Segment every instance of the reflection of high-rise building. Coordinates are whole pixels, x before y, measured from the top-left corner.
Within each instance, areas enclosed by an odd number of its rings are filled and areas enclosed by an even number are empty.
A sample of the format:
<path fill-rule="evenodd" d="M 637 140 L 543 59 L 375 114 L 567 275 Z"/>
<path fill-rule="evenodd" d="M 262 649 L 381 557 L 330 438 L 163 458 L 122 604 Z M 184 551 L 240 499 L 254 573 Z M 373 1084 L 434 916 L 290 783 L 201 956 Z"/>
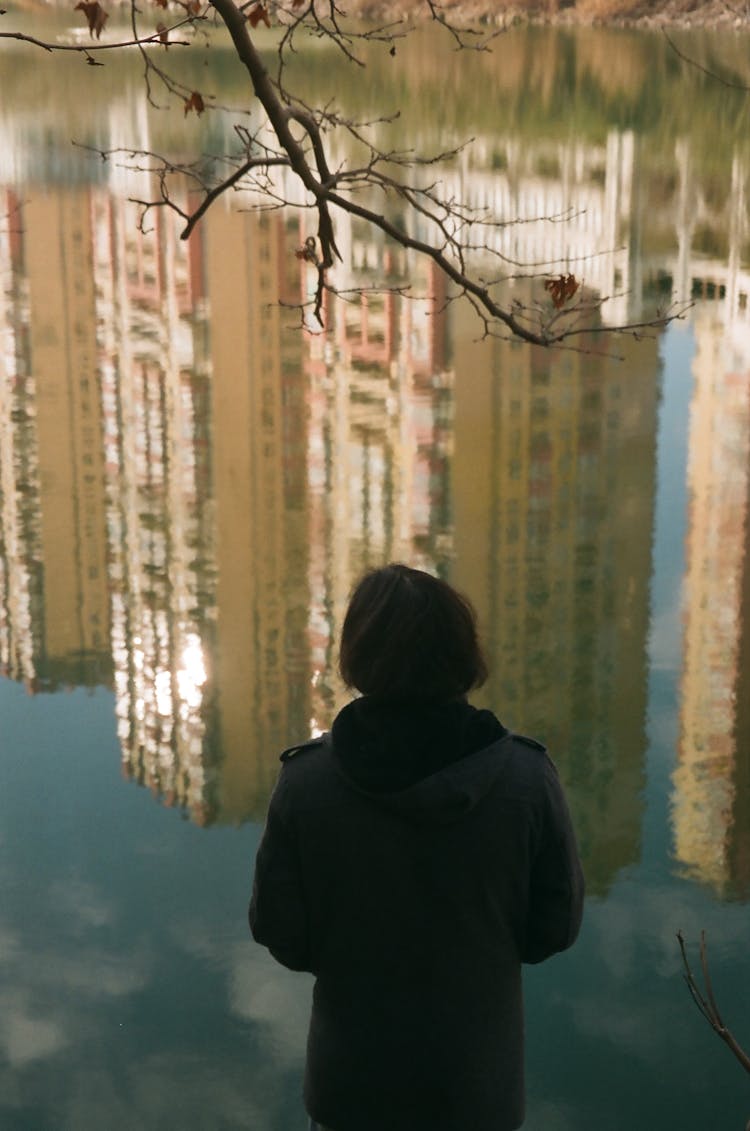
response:
<path fill-rule="evenodd" d="M 138 225 L 137 211 L 122 200 L 99 198 L 96 213 L 96 285 L 102 327 L 101 366 L 112 621 L 112 649 L 115 667 L 116 712 L 125 773 L 151 786 L 166 802 L 186 807 L 199 823 L 212 819 L 216 806 L 216 752 L 211 740 L 215 722 L 209 666 L 215 608 L 209 451 L 207 442 L 208 374 L 204 351 L 205 329 L 201 308 L 200 243 L 188 250 L 178 242 L 174 225 L 158 216 L 148 235 Z"/>
<path fill-rule="evenodd" d="M 747 780 L 748 739 L 747 668 L 741 669 L 748 632 L 748 500 L 750 493 L 750 391 L 747 368 L 749 341 L 745 326 L 737 322 L 732 333 L 714 317 L 713 305 L 707 304 L 696 313 L 697 350 L 693 368 L 695 383 L 691 414 L 689 453 L 689 520 L 686 553 L 685 606 L 680 746 L 678 765 L 673 776 L 673 811 L 675 854 L 688 873 L 713 886 L 721 895 L 750 894 Z"/>
<path fill-rule="evenodd" d="M 750 670 L 750 468 L 748 474 L 748 490 L 745 507 L 745 539 L 740 612 L 739 616 L 740 636 L 736 664 L 734 746 L 734 796 L 727 840 L 727 864 L 734 892 L 743 898 L 750 896 L 750 682 L 747 675 Z"/>
<path fill-rule="evenodd" d="M 29 282 L 29 342 L 35 389 L 35 418 L 38 452 L 41 549 L 46 567 L 43 574 L 44 656 L 38 671 L 43 683 L 87 684 L 110 681 L 111 667 L 101 409 L 98 377 L 90 193 L 86 191 L 35 194 L 24 207 L 25 256 Z"/>
<path fill-rule="evenodd" d="M 309 462 L 311 497 L 310 627 L 315 685 L 312 718 L 313 728 L 325 727 L 344 694 L 335 672 L 337 645 L 346 602 L 353 583 L 366 568 L 401 559 L 420 567 L 444 571 L 450 540 L 449 460 L 452 374 L 446 369 L 446 319 L 443 276 L 433 267 L 416 264 L 415 291 L 426 297 L 409 300 L 394 290 L 405 277 L 405 257 L 389 248 L 383 240 L 344 222 L 338 238 L 345 264 L 336 283 L 348 296 L 329 301 L 328 313 L 332 339 L 310 338 L 311 412 Z M 368 289 L 385 276 L 394 286 L 390 292 L 374 296 Z"/>
<path fill-rule="evenodd" d="M 0 353 L 3 370 L 0 415 L 4 433 L 0 458 L 2 489 L 2 625 L 0 632 L 3 668 L 15 678 L 23 678 L 32 689 L 109 681 L 110 675 L 107 574 L 99 392 L 96 368 L 96 333 L 88 192 L 56 194 L 38 192 L 22 208 L 10 209 L 11 227 L 0 238 L 4 248 L 2 302 L 8 306 L 0 322 L 11 339 Z"/>
<path fill-rule="evenodd" d="M 40 523 L 38 451 L 35 423 L 35 383 L 31 367 L 28 328 L 28 279 L 25 266 L 22 221 L 19 203 L 11 192 L 0 195 L 0 211 L 5 221 L 0 227 L 0 671 L 14 679 L 23 680 L 32 691 L 37 685 L 38 662 L 43 650 L 42 590 L 44 565 L 42 555 Z"/>
<path fill-rule="evenodd" d="M 262 811 L 276 775 L 279 750 L 308 727 L 307 597 L 305 491 L 306 401 L 299 332 L 283 342 L 284 315 L 278 299 L 295 300 L 298 281 L 293 232 L 288 233 L 280 215 L 256 217 L 215 209 L 187 245 L 179 242 L 172 219 L 161 215 L 147 233 L 124 201 L 100 198 L 96 208 L 96 282 L 102 328 L 101 357 L 116 704 L 124 770 L 169 803 L 187 809 L 196 821 L 241 820 Z"/>
<path fill-rule="evenodd" d="M 206 219 L 205 289 L 211 312 L 210 352 L 212 375 L 213 485 L 217 552 L 215 682 L 219 723 L 217 738 L 222 757 L 217 784 L 217 808 L 221 819 L 240 819 L 262 812 L 277 774 L 279 750 L 306 735 L 309 724 L 309 663 L 307 651 L 307 576 L 306 459 L 307 403 L 301 331 L 284 334 L 285 323 L 294 319 L 279 304 L 279 300 L 298 301 L 299 280 L 295 255 L 296 222 L 287 230 L 280 213 L 250 217 L 217 208 Z"/>
<path fill-rule="evenodd" d="M 605 891 L 618 869 L 637 860 L 639 853 L 645 744 L 646 664 L 658 374 L 655 342 L 639 344 L 637 365 L 627 366 L 611 358 L 570 352 L 559 354 L 506 342 L 477 343 L 471 339 L 474 327 L 458 318 L 455 335 L 455 450 L 453 474 L 456 561 L 452 579 L 476 601 L 491 661 L 491 678 L 482 696 L 512 728 L 533 734 L 549 745 L 567 782 L 591 892 Z"/>

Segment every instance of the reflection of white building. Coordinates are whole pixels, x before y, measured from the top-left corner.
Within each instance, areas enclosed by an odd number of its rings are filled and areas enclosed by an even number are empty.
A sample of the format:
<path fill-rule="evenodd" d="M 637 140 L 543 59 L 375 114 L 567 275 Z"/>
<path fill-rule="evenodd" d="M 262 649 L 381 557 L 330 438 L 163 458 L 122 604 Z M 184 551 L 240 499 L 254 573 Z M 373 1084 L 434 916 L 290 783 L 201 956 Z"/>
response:
<path fill-rule="evenodd" d="M 188 806 L 198 821 L 205 818 L 211 782 L 203 750 L 207 716 L 206 617 L 210 617 L 211 562 L 207 560 L 204 538 L 207 449 L 199 440 L 206 405 L 199 402 L 207 373 L 187 315 L 195 306 L 188 249 L 176 239 L 175 224 L 158 222 L 149 236 L 138 230 L 136 207 L 118 199 L 98 199 L 96 218 L 96 270 L 108 507 L 108 527 L 112 605 L 112 636 L 118 728 L 126 772 L 149 783 L 170 802 Z"/>
<path fill-rule="evenodd" d="M 20 262 L 21 234 L 21 215 L 12 192 L 0 193 L 0 390 L 0 672 L 34 685 L 42 627 L 40 614 L 42 573 L 38 459 L 35 423 L 35 384 L 33 375 L 29 370 L 27 289 Z"/>
<path fill-rule="evenodd" d="M 702 193 L 693 168 L 691 152 L 683 140 L 676 145 L 676 168 L 678 176 L 674 222 L 677 238 L 677 254 L 666 266 L 674 281 L 674 289 L 679 295 L 696 301 L 707 300 L 715 304 L 714 317 L 727 327 L 742 323 L 750 326 L 750 273 L 747 263 L 742 262 L 742 250 L 748 235 L 747 204 L 747 169 L 735 153 L 732 164 L 732 174 L 725 208 L 710 207 Z M 727 255 L 721 258 L 697 253 L 694 245 L 700 226 L 726 235 Z"/>
<path fill-rule="evenodd" d="M 635 316 L 640 308 L 641 290 L 634 253 L 636 224 L 635 181 L 637 174 L 634 133 L 611 131 L 604 147 L 568 141 L 522 144 L 518 139 L 483 140 L 464 150 L 461 169 L 442 173 L 441 194 L 462 202 L 463 206 L 498 223 L 487 228 L 477 228 L 473 236 L 497 258 L 498 273 L 508 275 L 573 273 L 590 290 L 607 299 L 601 311 L 604 324 L 617 324 Z M 492 170 L 493 161 L 502 168 Z"/>
<path fill-rule="evenodd" d="M 604 325 L 614 325 L 639 316 L 642 284 L 638 258 L 638 208 L 636 144 L 633 132 L 610 132 L 605 147 L 572 141 L 521 143 L 518 138 L 480 139 L 462 151 L 459 163 L 430 165 L 424 176 L 442 200 L 455 201 L 458 209 L 475 223 L 460 229 L 449 218 L 447 222 L 463 243 L 478 249 L 477 260 L 488 277 L 547 276 L 571 272 L 596 296 L 608 299 L 601 308 Z M 352 237 L 349 219 L 337 217 L 337 240 L 345 263 L 334 271 L 336 286 L 345 290 L 364 267 L 375 267 L 378 256 L 376 240 L 363 241 Z M 411 237 L 441 243 L 442 237 L 425 215 L 404 206 L 403 220 Z M 343 161 L 343 155 L 335 154 L 333 166 Z M 370 274 L 370 285 L 381 276 Z"/>

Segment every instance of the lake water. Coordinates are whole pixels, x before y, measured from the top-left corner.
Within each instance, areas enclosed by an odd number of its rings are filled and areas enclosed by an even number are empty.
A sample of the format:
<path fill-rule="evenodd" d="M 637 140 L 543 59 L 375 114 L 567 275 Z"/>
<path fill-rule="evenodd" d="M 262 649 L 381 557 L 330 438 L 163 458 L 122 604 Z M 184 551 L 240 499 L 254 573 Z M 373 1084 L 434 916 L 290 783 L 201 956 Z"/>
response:
<path fill-rule="evenodd" d="M 245 917 L 255 851 L 280 749 L 326 727 L 346 696 L 335 671 L 337 638 L 349 588 L 365 566 L 397 558 L 442 574 L 475 600 L 493 670 L 479 701 L 550 746 L 570 794 L 590 891 L 582 938 L 571 952 L 527 973 L 529 1131 L 742 1131 L 750 1114 L 749 1079 L 695 1010 L 682 979 L 676 931 L 682 928 L 693 955 L 705 929 L 716 995 L 735 1036 L 750 1049 L 750 143 L 750 98 L 684 66 L 658 34 L 512 31 L 487 55 L 458 56 L 432 37 L 374 56 L 365 78 L 319 47 L 297 62 L 310 99 L 335 92 L 353 116 L 404 107 L 403 134 L 423 152 L 473 135 L 476 143 L 440 173 L 469 203 L 570 219 L 508 229 L 506 249 L 525 262 L 560 260 L 605 296 L 604 323 L 645 315 L 674 296 L 695 301 L 686 318 L 640 341 L 611 339 L 593 352 L 553 352 L 481 339 L 470 311 L 445 302 L 441 278 L 364 230 L 341 223 L 341 287 L 373 284 L 384 273 L 416 294 L 329 302 L 327 336 L 302 331 L 288 306 L 310 295 L 308 267 L 295 256 L 312 221 L 304 211 L 250 212 L 239 194 L 216 205 L 187 245 L 163 211 L 139 228 L 138 198 L 153 191 L 142 177 L 69 144 L 193 152 L 232 144 L 231 124 L 148 109 L 138 67 L 43 58 L 17 46 L 0 52 L 0 1124 L 4 1131 L 294 1131 L 305 1127 L 299 1096 L 310 979 L 283 971 L 248 940 Z M 183 61 L 187 82 L 238 106 L 247 96 L 230 53 L 216 44 Z M 680 41 L 703 63 L 747 83 L 747 40 L 699 36 Z"/>

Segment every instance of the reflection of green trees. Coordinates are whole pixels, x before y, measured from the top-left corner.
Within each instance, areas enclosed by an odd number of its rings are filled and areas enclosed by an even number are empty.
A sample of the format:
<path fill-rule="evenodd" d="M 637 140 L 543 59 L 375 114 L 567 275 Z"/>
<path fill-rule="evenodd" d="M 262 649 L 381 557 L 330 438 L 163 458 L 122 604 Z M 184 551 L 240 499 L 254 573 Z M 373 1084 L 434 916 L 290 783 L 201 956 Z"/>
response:
<path fill-rule="evenodd" d="M 696 142 L 701 166 L 720 166 L 728 157 L 722 147 L 747 141 L 747 98 L 681 62 L 661 35 L 627 30 L 517 28 L 495 42 L 491 53 L 444 54 L 444 41 L 434 30 L 399 46 L 395 61 L 384 50 L 368 60 L 368 83 L 360 83 L 340 62 L 317 53 L 305 59 L 303 77 L 309 98 L 336 96 L 343 106 L 355 110 L 401 108 L 404 131 L 423 133 L 445 142 L 447 137 L 516 132 L 533 137 L 582 138 L 593 143 L 602 142 L 610 128 L 631 129 L 654 140 L 654 154 L 673 147 L 675 136 L 686 135 Z M 697 33 L 680 37 L 680 45 L 701 64 L 750 85 L 750 62 L 744 38 Z M 445 65 L 452 66 L 451 97 L 445 98 Z"/>
<path fill-rule="evenodd" d="M 380 127 L 386 143 L 440 145 L 477 134 L 522 133 L 525 137 L 579 139 L 600 144 L 612 128 L 631 129 L 646 138 L 646 151 L 656 159 L 672 149 L 676 135 L 689 137 L 699 171 L 723 171 L 736 144 L 747 145 L 750 103 L 745 92 L 730 89 L 680 60 L 660 34 L 627 30 L 519 28 L 496 40 L 491 53 L 453 53 L 445 36 L 430 28 L 398 44 L 395 57 L 382 45 L 369 51 L 366 83 L 361 71 L 332 50 L 316 45 L 294 60 L 286 81 L 312 103 L 334 98 L 344 112 L 361 115 L 400 110 L 400 121 L 392 128 Z M 110 54 L 104 67 L 89 68 L 78 58 L 34 58 L 30 48 L 16 48 L 0 53 L 0 75 L 4 90 L 14 90 L 14 104 L 21 113 L 43 108 L 66 147 L 71 136 L 91 144 L 104 143 L 103 128 L 109 108 L 115 99 L 129 100 L 141 87 L 141 65 L 135 53 Z M 169 63 L 186 86 L 216 95 L 220 104 L 252 108 L 246 74 L 229 48 L 216 38 L 210 45 L 170 52 Z M 204 149 L 215 151 L 230 131 L 217 115 L 186 116 L 177 105 L 170 111 L 149 111 L 154 141 L 192 155 Z M 750 54 L 745 36 L 698 32 L 680 36 L 680 47 L 699 63 L 734 82 L 750 84 Z M 450 97 L 446 98 L 446 67 L 451 68 Z M 498 150 L 493 167 L 501 167 L 506 158 Z M 90 177 L 101 175 L 92 161 Z M 54 110 L 50 110 L 50 92 L 54 92 Z"/>

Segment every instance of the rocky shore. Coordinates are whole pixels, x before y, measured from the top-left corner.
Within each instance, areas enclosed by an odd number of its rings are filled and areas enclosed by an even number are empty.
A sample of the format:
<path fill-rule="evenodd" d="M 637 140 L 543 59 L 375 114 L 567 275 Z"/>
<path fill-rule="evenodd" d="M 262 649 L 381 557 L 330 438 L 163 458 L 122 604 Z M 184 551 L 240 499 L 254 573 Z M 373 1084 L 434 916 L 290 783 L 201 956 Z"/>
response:
<path fill-rule="evenodd" d="M 566 25 L 695 28 L 750 29 L 750 0 L 627 0 L 440 0 L 438 11 L 454 24 L 496 26 L 500 27 L 522 22 L 547 25 Z M 350 0 L 341 6 L 350 14 L 380 22 L 394 20 L 414 22 L 429 17 L 428 4 L 405 0 Z"/>

